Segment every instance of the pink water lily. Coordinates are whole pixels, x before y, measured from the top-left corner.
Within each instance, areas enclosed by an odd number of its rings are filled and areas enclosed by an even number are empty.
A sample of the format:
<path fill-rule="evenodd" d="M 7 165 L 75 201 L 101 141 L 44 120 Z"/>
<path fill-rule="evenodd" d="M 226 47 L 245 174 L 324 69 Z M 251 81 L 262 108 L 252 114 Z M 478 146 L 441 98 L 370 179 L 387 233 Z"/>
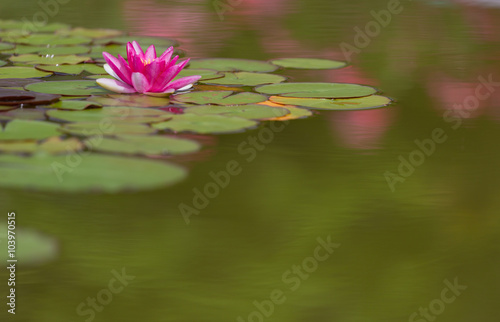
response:
<path fill-rule="evenodd" d="M 150 46 L 145 53 L 137 42 L 135 41 L 127 43 L 127 49 L 128 63 L 120 54 L 117 58 L 106 52 L 102 54 L 107 63 L 103 68 L 116 79 L 105 78 L 97 79 L 97 83 L 104 88 L 117 93 L 141 93 L 153 96 L 167 96 L 176 91 L 182 91 L 191 88 L 195 82 L 199 80 L 202 76 L 190 76 L 173 80 L 188 63 L 189 59 L 177 64 L 178 56 L 171 59 L 173 52 L 173 46 L 167 50 L 159 57 L 157 57 L 155 46 Z"/>

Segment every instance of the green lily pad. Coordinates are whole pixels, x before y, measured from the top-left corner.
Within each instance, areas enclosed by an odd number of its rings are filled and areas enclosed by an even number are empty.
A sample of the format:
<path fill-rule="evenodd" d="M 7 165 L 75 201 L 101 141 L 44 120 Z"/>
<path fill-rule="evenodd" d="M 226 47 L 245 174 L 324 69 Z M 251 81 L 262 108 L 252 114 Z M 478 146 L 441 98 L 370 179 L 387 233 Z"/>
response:
<path fill-rule="evenodd" d="M 57 124 L 47 122 L 27 120 L 14 120 L 7 123 L 2 131 L 0 131 L 0 140 L 26 140 L 30 139 L 39 140 L 54 136 L 60 135 L 60 132 L 57 130 L 61 127 Z"/>
<path fill-rule="evenodd" d="M 176 132 L 190 132 L 204 134 L 208 134 L 233 133 L 242 131 L 251 128 L 255 127 L 259 124 L 255 121 L 237 117 L 230 117 L 218 115 L 207 115 L 185 114 L 180 115 L 175 115 L 170 121 L 153 124 L 153 128 L 160 130 L 170 130 Z"/>
<path fill-rule="evenodd" d="M 191 140 L 165 136 L 126 135 L 119 135 L 114 138 L 104 138 L 98 142 L 100 144 L 93 144 L 94 138 L 91 138 L 85 141 L 88 148 L 98 151 L 134 155 L 147 155 L 151 156 L 174 155 L 186 154 L 198 151 L 201 147 L 199 143 Z"/>
<path fill-rule="evenodd" d="M 307 98 L 351 98 L 368 96 L 376 93 L 378 91 L 371 87 L 362 85 L 341 83 L 284 83 L 278 84 L 260 86 L 255 89 L 258 92 L 270 95 L 276 95 L 288 97 Z"/>
<path fill-rule="evenodd" d="M 15 48 L 2 52 L 2 54 L 13 54 L 17 55 L 28 54 L 32 54 L 37 53 L 48 48 L 45 46 L 37 46 L 21 45 L 17 45 Z"/>
<path fill-rule="evenodd" d="M 156 189 L 178 183 L 187 176 L 186 170 L 179 166 L 160 161 L 107 155 L 91 154 L 82 152 L 81 154 L 58 156 L 38 155 L 29 158 L 12 155 L 0 155 L 0 186 L 9 188 L 28 189 L 66 193 L 71 192 L 98 192 L 115 193 L 123 191 L 134 191 L 148 189 Z"/>
<path fill-rule="evenodd" d="M 232 105 L 251 104 L 256 103 L 263 102 L 267 100 L 266 96 L 254 93 L 246 92 L 238 93 L 231 95 L 235 92 L 229 91 L 196 91 L 188 93 L 184 94 L 180 94 L 173 96 L 173 100 L 182 103 L 192 103 L 202 105 L 210 104 L 221 105 Z"/>
<path fill-rule="evenodd" d="M 230 72 L 234 71 L 255 72 L 270 72 L 275 71 L 278 67 L 274 65 L 267 62 L 254 60 L 238 59 L 216 58 L 209 59 L 192 59 L 190 62 L 190 68 L 197 69 L 211 69 L 219 71 Z"/>
<path fill-rule="evenodd" d="M 42 81 L 37 79 L 23 78 L 0 78 L 0 87 L 21 87 L 21 88 L 29 84 L 30 84 Z"/>
<path fill-rule="evenodd" d="M 103 59 L 103 55 L 102 57 L 103 52 L 107 52 L 112 55 L 116 57 L 119 55 L 123 56 L 123 57 L 127 58 L 127 52 L 126 45 L 122 44 L 119 45 L 115 44 L 111 44 L 113 45 L 101 46 L 95 46 L 91 47 L 90 56 L 94 59 Z"/>
<path fill-rule="evenodd" d="M 16 242 L 18 247 L 16 248 L 15 259 L 19 260 L 19 265 L 41 265 L 56 259 L 59 252 L 59 247 L 57 241 L 53 238 L 34 230 L 16 227 L 15 232 Z M 0 245 L 2 245 L 0 253 L 0 260 L 5 263 L 9 259 L 8 247 L 7 249 L 9 237 L 6 224 L 2 223 L 0 226 Z M 3 174 L 5 170 L 0 170 Z M 17 169 L 18 172 L 21 169 Z"/>
<path fill-rule="evenodd" d="M 270 61 L 272 64 L 280 66 L 280 67 L 298 69 L 336 69 L 344 67 L 348 64 L 341 61 L 337 61 L 325 59 L 301 58 L 282 58 Z"/>
<path fill-rule="evenodd" d="M 109 120 L 98 122 L 90 122 L 74 123 L 66 124 L 61 127 L 62 132 L 79 136 L 86 136 L 88 137 L 98 135 L 98 136 L 107 135 L 111 136 L 125 134 L 151 134 L 156 132 L 156 130 L 149 126 L 142 124 L 135 123 L 131 123 L 109 122 Z"/>
<path fill-rule="evenodd" d="M 286 108 L 290 113 L 290 114 L 272 119 L 270 120 L 277 121 L 286 121 L 300 119 L 306 118 L 312 116 L 313 114 L 310 110 L 293 106 L 287 106 L 283 107 Z"/>
<path fill-rule="evenodd" d="M 40 65 L 36 66 L 37 69 L 45 71 L 52 72 L 60 74 L 79 75 L 84 71 L 89 73 L 96 74 L 105 74 L 106 72 L 103 67 L 98 66 L 94 64 L 79 64 L 75 65 L 68 65 L 52 66 Z"/>
<path fill-rule="evenodd" d="M 0 52 L 7 51 L 5 50 L 10 50 L 15 48 L 15 45 L 10 43 L 6 43 L 0 42 Z"/>
<path fill-rule="evenodd" d="M 16 39 L 14 42 L 27 45 L 42 45 L 47 46 L 68 45 L 76 45 L 91 44 L 92 39 L 84 37 L 65 37 L 57 35 L 49 34 L 32 34 L 28 36 Z"/>
<path fill-rule="evenodd" d="M 0 88 L 0 105 L 10 105 L 14 106 L 23 105 L 36 105 L 47 104 L 52 103 L 59 100 L 59 95 L 39 93 L 28 92 L 23 90 L 18 90 L 10 88 Z"/>
<path fill-rule="evenodd" d="M 111 93 L 97 85 L 95 81 L 85 80 L 76 80 L 74 81 L 53 81 L 41 82 L 27 85 L 24 89 L 31 91 L 42 93 L 58 94 L 66 96 L 82 96 L 99 95 Z"/>
<path fill-rule="evenodd" d="M 74 153 L 83 150 L 84 146 L 78 139 L 74 138 L 62 139 L 59 137 L 52 137 L 42 142 L 39 142 L 34 140 L 26 141 L 27 140 L 19 141 L 0 141 L 0 152 L 4 153 L 27 154 L 47 153 L 52 155 Z"/>
<path fill-rule="evenodd" d="M 69 29 L 56 31 L 56 34 L 63 36 L 70 36 L 72 37 L 77 36 L 89 38 L 102 38 L 117 37 L 123 35 L 123 31 L 116 30 L 110 29 L 94 29 L 82 28 L 78 27 L 78 28 Z"/>
<path fill-rule="evenodd" d="M 112 94 L 105 96 L 92 96 L 86 100 L 98 103 L 104 106 L 118 106 L 141 107 L 160 107 L 167 106 L 171 101 L 167 98 L 155 97 L 144 95 L 129 95 Z"/>
<path fill-rule="evenodd" d="M 0 112 L 3 112 L 13 110 L 19 108 L 16 106 L 6 106 L 0 105 Z"/>
<path fill-rule="evenodd" d="M 106 120 L 114 123 L 118 122 L 123 123 L 148 123 L 164 121 L 172 117 L 173 114 L 165 111 L 154 109 L 127 107 L 105 107 L 107 106 L 97 109 L 90 109 L 78 111 L 50 110 L 46 112 L 48 117 L 69 122 L 98 122 L 102 120 Z"/>
<path fill-rule="evenodd" d="M 201 76 L 203 77 L 199 80 L 207 80 L 221 78 L 225 76 L 223 74 L 219 74 L 218 71 L 214 70 L 206 69 L 184 69 L 173 79 L 176 80 L 183 77 L 194 76 Z"/>
<path fill-rule="evenodd" d="M 99 108 L 103 106 L 101 105 L 93 102 L 78 100 L 64 100 L 44 107 L 48 108 L 52 108 L 64 110 L 83 110 L 89 108 Z"/>
<path fill-rule="evenodd" d="M 53 74 L 50 72 L 46 72 L 38 70 L 32 67 L 19 67 L 16 66 L 12 67 L 6 67 L 0 68 L 0 79 L 13 78 L 34 78 L 45 77 Z"/>
<path fill-rule="evenodd" d="M 43 110 L 30 108 L 19 108 L 17 109 L 0 113 L 0 119 L 1 121 L 10 120 L 20 119 L 21 120 L 45 120 L 45 114 Z"/>
<path fill-rule="evenodd" d="M 255 120 L 269 120 L 278 117 L 282 117 L 290 113 L 287 109 L 279 107 L 272 107 L 264 105 L 252 104 L 247 105 L 229 106 L 221 106 L 205 105 L 189 107 L 184 110 L 185 113 L 191 113 L 201 115 L 214 115 L 233 116 Z"/>
<path fill-rule="evenodd" d="M 117 37 L 98 39 L 94 43 L 102 45 L 115 44 L 126 44 L 135 40 L 140 44 L 154 45 L 158 47 L 165 47 L 176 46 L 177 44 L 176 40 L 160 37 L 155 37 L 133 36 L 121 36 Z"/>
<path fill-rule="evenodd" d="M 225 72 L 223 78 L 213 79 L 200 82 L 205 83 L 221 85 L 231 85 L 250 86 L 254 86 L 266 84 L 273 84 L 282 82 L 287 81 L 285 77 L 277 75 L 260 73 L 244 72 Z"/>
<path fill-rule="evenodd" d="M 287 104 L 308 107 L 308 108 L 326 110 L 355 110 L 379 108 L 389 105 L 392 101 L 390 98 L 377 95 L 373 95 L 367 97 L 344 99 L 320 99 L 298 98 L 291 98 L 274 96 L 270 98 L 270 101 L 281 104 Z"/>
<path fill-rule="evenodd" d="M 87 56 L 65 55 L 55 56 L 51 55 L 47 55 L 41 56 L 34 54 L 24 54 L 26 55 L 13 56 L 9 58 L 10 61 L 15 62 L 19 62 L 27 64 L 35 65 L 39 64 L 46 65 L 54 65 L 69 64 L 71 65 L 78 64 L 91 59 L 91 58 Z"/>
<path fill-rule="evenodd" d="M 7 62 L 2 60 L 0 60 L 0 67 L 7 65 Z"/>
<path fill-rule="evenodd" d="M 41 50 L 37 52 L 41 55 L 63 55 L 82 54 L 86 54 L 90 52 L 90 48 L 86 46 L 63 46 L 61 47 L 52 47 L 41 49 Z"/>

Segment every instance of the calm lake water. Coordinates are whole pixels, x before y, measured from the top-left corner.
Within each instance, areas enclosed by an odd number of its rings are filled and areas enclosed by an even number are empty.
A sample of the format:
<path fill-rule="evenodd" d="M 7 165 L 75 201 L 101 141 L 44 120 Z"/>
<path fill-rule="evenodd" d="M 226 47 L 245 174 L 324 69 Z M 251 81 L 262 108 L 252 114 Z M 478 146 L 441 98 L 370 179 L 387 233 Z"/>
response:
<path fill-rule="evenodd" d="M 367 111 L 322 112 L 308 119 L 292 121 L 252 150 L 241 154 L 240 145 L 261 133 L 259 129 L 239 134 L 200 137 L 205 146 L 202 152 L 180 161 L 191 169 L 187 181 L 162 190 L 111 195 L 97 194 L 59 194 L 1 189 L 2 212 L 16 211 L 18 227 L 33 228 L 58 240 L 59 255 L 48 264 L 18 268 L 16 316 L 10 316 L 4 303 L 0 320 L 49 322 L 76 321 L 163 321 L 193 322 L 254 321 L 320 322 L 395 321 L 499 321 L 500 217 L 500 70 L 499 1 L 401 1 L 397 14 L 385 15 L 378 13 L 395 4 L 390 1 L 305 0 L 177 1 L 71 1 L 61 5 L 50 21 L 87 27 L 121 29 L 142 35 L 165 36 L 178 39 L 189 57 L 233 57 L 265 60 L 280 57 L 313 57 L 345 60 L 342 48 L 354 49 L 351 66 L 338 71 L 290 71 L 291 81 L 344 82 L 373 85 L 397 101 L 392 107 Z M 41 9 L 36 1 L 3 2 L 0 6 L 1 19 L 31 19 Z M 239 171 L 206 201 L 196 195 L 214 182 L 213 174 L 225 170 L 229 162 L 239 162 Z M 201 208 L 186 221 L 178 208 L 182 204 Z M 7 289 L 7 270 L 0 272 L 2 290 Z M 128 276 L 121 284 L 114 279 L 124 271 Z M 100 298 L 94 309 L 87 302 L 87 298 Z M 367 37 L 358 35 L 367 25 L 369 29 Z"/>

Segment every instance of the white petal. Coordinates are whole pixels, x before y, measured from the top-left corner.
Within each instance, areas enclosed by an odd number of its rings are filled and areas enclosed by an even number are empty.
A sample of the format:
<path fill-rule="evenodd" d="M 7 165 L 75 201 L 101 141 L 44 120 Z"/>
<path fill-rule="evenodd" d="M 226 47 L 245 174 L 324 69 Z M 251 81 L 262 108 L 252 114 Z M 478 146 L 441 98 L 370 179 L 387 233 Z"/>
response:
<path fill-rule="evenodd" d="M 193 86 L 193 84 L 190 84 L 177 90 L 178 92 L 181 91 L 185 91 L 191 89 Z"/>
<path fill-rule="evenodd" d="M 106 72 L 118 80 L 122 82 L 124 82 L 113 70 L 109 65 L 110 64 L 106 64 L 103 66 Z"/>
<path fill-rule="evenodd" d="M 135 93 L 136 91 L 134 88 L 123 82 L 117 80 L 106 78 L 96 79 L 97 84 L 104 88 L 117 93 Z"/>

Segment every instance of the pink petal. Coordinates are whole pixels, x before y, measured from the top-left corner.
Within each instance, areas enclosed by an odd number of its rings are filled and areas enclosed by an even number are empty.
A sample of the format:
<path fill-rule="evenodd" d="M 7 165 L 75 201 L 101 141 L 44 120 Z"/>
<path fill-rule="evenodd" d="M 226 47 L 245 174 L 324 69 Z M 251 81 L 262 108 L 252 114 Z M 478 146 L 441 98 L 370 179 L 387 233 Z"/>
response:
<path fill-rule="evenodd" d="M 170 89 L 174 89 L 176 90 L 184 87 L 190 84 L 192 84 L 196 82 L 200 79 L 201 79 L 201 76 L 187 76 L 189 77 L 184 77 L 177 80 L 169 84 L 168 85 L 163 91 L 166 91 Z"/>
<path fill-rule="evenodd" d="M 177 56 L 168 63 L 160 74 L 154 80 L 152 85 L 153 89 L 152 91 L 157 92 L 161 92 L 162 90 L 175 76 L 172 77 L 172 75 L 176 75 L 178 68 L 175 64 L 178 59 L 178 56 Z"/>
<path fill-rule="evenodd" d="M 157 58 L 155 46 L 153 45 L 151 45 L 147 50 L 145 54 L 145 60 L 149 60 L 152 61 Z"/>
<path fill-rule="evenodd" d="M 160 63 L 158 60 L 153 60 L 152 62 L 144 67 L 144 72 L 143 72 L 147 79 L 151 81 L 150 82 L 154 83 L 156 79 L 157 79 L 161 72 L 161 68 Z"/>
<path fill-rule="evenodd" d="M 135 73 L 132 73 L 132 80 L 133 86 L 137 92 L 142 93 L 149 91 L 150 87 L 150 83 L 146 77 L 146 76 L 141 73 L 137 72 L 133 72 Z"/>
<path fill-rule="evenodd" d="M 115 73 L 118 77 L 118 78 L 127 83 L 131 82 L 130 81 L 131 72 L 129 66 L 121 60 L 117 58 L 106 52 L 103 52 L 103 56 L 106 61 L 110 67 Z"/>
<path fill-rule="evenodd" d="M 173 47 L 171 47 L 167 49 L 159 58 L 160 60 L 165 61 L 169 61 L 173 53 Z"/>
<path fill-rule="evenodd" d="M 162 91 L 167 89 L 169 85 L 169 84 L 180 72 L 188 63 L 189 61 L 189 59 L 179 64 L 172 67 L 171 66 L 170 73 L 169 73 L 165 75 L 165 78 L 162 83 L 162 87 L 158 90 Z"/>
<path fill-rule="evenodd" d="M 135 93 L 136 91 L 134 88 L 123 82 L 114 79 L 102 78 L 96 80 L 97 84 L 106 89 L 117 93 L 121 93 L 126 94 L 131 93 Z"/>
<path fill-rule="evenodd" d="M 132 44 L 133 47 L 135 51 L 136 55 L 141 56 L 139 57 L 144 58 L 144 52 L 140 45 L 139 45 L 137 41 L 133 41 Z"/>

